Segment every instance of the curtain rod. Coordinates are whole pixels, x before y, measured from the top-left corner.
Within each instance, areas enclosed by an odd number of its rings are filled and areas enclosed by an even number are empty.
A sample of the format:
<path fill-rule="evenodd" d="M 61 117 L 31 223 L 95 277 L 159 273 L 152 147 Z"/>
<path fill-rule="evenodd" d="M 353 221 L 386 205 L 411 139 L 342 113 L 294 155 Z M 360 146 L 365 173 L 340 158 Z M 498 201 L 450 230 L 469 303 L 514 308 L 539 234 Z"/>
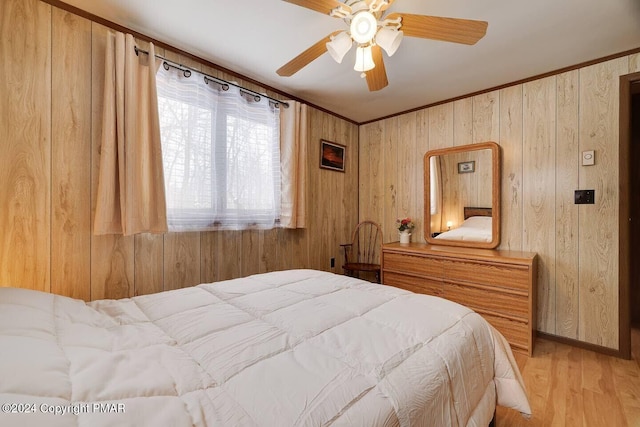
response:
<path fill-rule="evenodd" d="M 193 72 L 203 75 L 206 84 L 211 81 L 220 85 L 224 91 L 228 90 L 230 85 L 240 89 L 240 91 L 253 95 L 256 102 L 257 102 L 263 97 L 269 99 L 277 107 L 281 104 L 286 108 L 290 107 L 288 103 L 243 87 L 237 84 L 209 75 L 198 70 L 172 61 L 159 55 L 155 55 L 155 57 L 164 61 L 163 67 L 167 70 L 171 67 L 182 71 L 185 77 L 190 77 Z M 139 53 L 148 54 L 148 52 L 135 46 L 134 49 L 137 56 Z"/>

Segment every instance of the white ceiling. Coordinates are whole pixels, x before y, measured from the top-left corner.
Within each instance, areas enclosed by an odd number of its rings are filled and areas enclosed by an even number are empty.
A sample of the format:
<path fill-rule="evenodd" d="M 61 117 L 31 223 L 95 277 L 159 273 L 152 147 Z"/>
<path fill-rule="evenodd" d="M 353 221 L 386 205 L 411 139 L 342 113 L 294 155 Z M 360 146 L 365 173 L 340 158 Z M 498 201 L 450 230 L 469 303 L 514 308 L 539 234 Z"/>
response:
<path fill-rule="evenodd" d="M 276 70 L 304 50 L 333 31 L 347 28 L 343 21 L 279 0 L 63 0 L 68 4 L 186 51 L 359 123 L 534 76 L 584 62 L 640 47 L 640 0 L 530 0 L 526 1 L 488 0 L 396 0 L 389 11 L 480 20 L 489 22 L 486 36 L 473 46 L 406 37 L 393 57 L 383 55 L 390 85 L 377 92 L 368 92 L 366 81 L 353 70 L 354 48 L 339 65 L 326 53 L 291 77 L 278 77 Z"/>

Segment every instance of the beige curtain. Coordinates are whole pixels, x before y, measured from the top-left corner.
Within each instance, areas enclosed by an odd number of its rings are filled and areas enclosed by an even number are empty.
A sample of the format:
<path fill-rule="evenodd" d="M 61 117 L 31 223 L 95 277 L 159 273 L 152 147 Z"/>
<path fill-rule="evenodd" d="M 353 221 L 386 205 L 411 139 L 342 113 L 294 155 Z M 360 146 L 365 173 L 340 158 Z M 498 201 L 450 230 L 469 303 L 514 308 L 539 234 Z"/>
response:
<path fill-rule="evenodd" d="M 430 208 L 431 222 L 430 226 L 432 231 L 440 231 L 443 229 L 442 224 L 442 196 L 442 172 L 440 156 L 432 156 L 429 158 L 430 162 L 429 168 L 430 180 Z"/>
<path fill-rule="evenodd" d="M 295 101 L 286 101 L 290 107 L 280 106 L 280 128 L 281 170 L 281 195 L 282 201 L 280 221 L 282 226 L 286 228 L 306 228 L 306 196 L 308 117 L 308 106 Z"/>
<path fill-rule="evenodd" d="M 109 33 L 107 41 L 106 52 L 102 139 L 99 177 L 94 227 L 94 234 L 121 234 L 128 235 L 145 232 L 160 233 L 167 231 L 165 194 L 155 75 L 160 63 L 156 58 L 153 44 L 149 45 L 148 54 L 136 54 L 133 36 L 120 33 Z"/>
<path fill-rule="evenodd" d="M 430 213 L 433 215 L 439 213 L 442 202 L 441 179 L 441 169 L 440 165 L 439 156 L 431 156 L 430 159 Z"/>

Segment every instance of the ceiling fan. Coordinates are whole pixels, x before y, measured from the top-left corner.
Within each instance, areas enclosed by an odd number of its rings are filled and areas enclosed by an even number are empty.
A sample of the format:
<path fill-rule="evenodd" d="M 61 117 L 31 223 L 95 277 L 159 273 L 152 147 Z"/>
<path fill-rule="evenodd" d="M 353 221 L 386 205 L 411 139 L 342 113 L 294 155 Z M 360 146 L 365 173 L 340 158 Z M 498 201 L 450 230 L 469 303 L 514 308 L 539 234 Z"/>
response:
<path fill-rule="evenodd" d="M 483 21 L 400 13 L 383 14 L 396 0 L 347 0 L 343 2 L 338 0 L 283 0 L 343 20 L 350 26 L 348 30 L 334 32 L 322 39 L 276 71 L 279 76 L 291 76 L 327 51 L 339 64 L 353 44 L 357 44 L 354 69 L 366 77 L 369 91 L 377 91 L 387 86 L 388 82 L 382 54 L 383 48 L 388 56 L 392 56 L 398 48 L 403 36 L 415 37 L 473 45 L 485 35 L 488 23 Z"/>

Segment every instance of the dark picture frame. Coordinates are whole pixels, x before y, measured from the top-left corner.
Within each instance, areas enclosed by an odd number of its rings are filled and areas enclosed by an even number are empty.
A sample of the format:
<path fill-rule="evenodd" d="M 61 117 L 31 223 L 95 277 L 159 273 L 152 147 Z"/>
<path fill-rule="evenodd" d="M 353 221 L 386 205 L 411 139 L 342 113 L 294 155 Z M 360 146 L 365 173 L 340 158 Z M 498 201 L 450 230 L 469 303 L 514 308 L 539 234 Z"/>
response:
<path fill-rule="evenodd" d="M 344 145 L 329 141 L 321 140 L 320 149 L 320 168 L 332 170 L 345 173 L 346 153 L 346 146 Z"/>
<path fill-rule="evenodd" d="M 466 162 L 459 162 L 458 165 L 458 172 L 459 174 L 466 173 L 471 173 L 475 171 L 475 161 L 468 161 Z"/>

